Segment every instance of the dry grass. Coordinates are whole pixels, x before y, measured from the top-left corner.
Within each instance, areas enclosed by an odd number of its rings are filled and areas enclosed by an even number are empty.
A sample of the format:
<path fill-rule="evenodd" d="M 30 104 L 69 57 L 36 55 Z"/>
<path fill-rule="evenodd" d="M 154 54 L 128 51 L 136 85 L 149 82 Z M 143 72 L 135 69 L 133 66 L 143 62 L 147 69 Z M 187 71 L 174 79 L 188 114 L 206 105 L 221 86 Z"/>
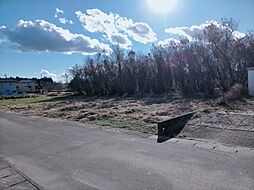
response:
<path fill-rule="evenodd" d="M 4 98 L 0 99 L 0 105 L 1 107 L 5 106 L 16 105 L 26 105 L 36 103 L 42 101 L 48 101 L 53 99 L 55 97 L 51 97 L 46 95 L 28 95 L 24 97 L 13 98 L 5 99 Z"/>
<path fill-rule="evenodd" d="M 83 123 L 91 123 L 106 126 L 131 129 L 147 133 L 156 134 L 156 123 L 158 122 L 183 113 L 199 109 L 207 108 L 213 105 L 213 101 L 202 99 L 182 99 L 184 98 L 173 99 L 169 97 L 139 97 L 125 98 L 89 97 L 91 98 L 81 96 L 77 97 L 73 96 L 67 97 L 60 97 L 62 96 L 54 97 L 50 96 L 50 98 L 38 98 L 38 101 L 30 101 L 26 100 L 26 103 L 14 104 L 16 103 L 7 104 L 2 102 L 0 109 L 6 111 L 12 111 L 25 114 L 49 117 L 59 118 L 82 122 Z"/>

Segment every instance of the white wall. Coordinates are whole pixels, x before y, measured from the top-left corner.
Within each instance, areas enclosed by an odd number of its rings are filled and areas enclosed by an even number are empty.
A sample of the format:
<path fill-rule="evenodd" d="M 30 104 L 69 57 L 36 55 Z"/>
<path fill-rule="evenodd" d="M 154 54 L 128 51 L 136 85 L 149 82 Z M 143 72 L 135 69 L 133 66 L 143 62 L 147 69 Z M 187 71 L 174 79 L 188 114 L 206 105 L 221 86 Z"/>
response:
<path fill-rule="evenodd" d="M 250 96 L 254 96 L 254 67 L 250 67 L 252 68 L 248 68 L 248 91 Z"/>
<path fill-rule="evenodd" d="M 17 83 L 19 89 L 17 89 L 21 92 L 34 92 L 36 91 L 35 87 L 36 85 L 34 81 L 26 80 L 22 80 Z"/>
<path fill-rule="evenodd" d="M 0 82 L 0 96 L 8 96 L 17 95 L 19 93 L 25 93 L 32 92 L 36 92 L 36 85 L 35 81 L 29 80 L 22 80 L 17 82 L 15 81 L 8 81 Z"/>
<path fill-rule="evenodd" d="M 8 82 L 4 83 L 0 83 L 0 94 L 5 95 L 9 95 L 15 93 L 16 93 L 16 82 Z"/>

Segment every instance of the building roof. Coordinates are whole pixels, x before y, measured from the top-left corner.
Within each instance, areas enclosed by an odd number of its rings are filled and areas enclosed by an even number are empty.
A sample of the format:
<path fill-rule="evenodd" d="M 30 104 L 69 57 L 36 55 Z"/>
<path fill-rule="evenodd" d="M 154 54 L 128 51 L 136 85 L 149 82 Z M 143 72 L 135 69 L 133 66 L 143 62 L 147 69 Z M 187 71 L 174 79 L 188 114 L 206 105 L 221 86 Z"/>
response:
<path fill-rule="evenodd" d="M 31 83 L 36 82 L 34 80 L 24 79 L 17 82 L 22 83 Z"/>
<path fill-rule="evenodd" d="M 248 67 L 247 70 L 254 70 L 254 67 Z"/>
<path fill-rule="evenodd" d="M 17 81 L 18 80 L 10 79 L 0 79 L 0 83 L 16 83 Z"/>

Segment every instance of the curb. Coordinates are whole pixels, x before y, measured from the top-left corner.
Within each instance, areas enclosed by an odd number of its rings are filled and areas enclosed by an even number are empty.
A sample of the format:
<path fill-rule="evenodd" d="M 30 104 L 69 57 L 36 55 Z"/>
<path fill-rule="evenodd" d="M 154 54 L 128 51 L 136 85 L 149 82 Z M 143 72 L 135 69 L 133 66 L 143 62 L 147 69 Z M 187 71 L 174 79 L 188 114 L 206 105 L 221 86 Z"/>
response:
<path fill-rule="evenodd" d="M 23 182 L 27 181 L 29 183 L 36 189 L 39 190 L 47 190 L 41 186 L 34 181 L 29 177 L 27 176 L 19 170 L 17 169 L 15 165 L 12 164 L 7 160 L 3 157 L 0 156 L 0 159 L 6 162 L 8 166 L 9 167 L 7 167 L 3 169 L 10 168 L 14 171 L 17 173 L 15 174 L 17 174 L 25 180 Z M 9 187 L 16 187 L 14 186 L 19 184 L 15 184 Z M 7 189 L 9 188 L 8 186 Z"/>

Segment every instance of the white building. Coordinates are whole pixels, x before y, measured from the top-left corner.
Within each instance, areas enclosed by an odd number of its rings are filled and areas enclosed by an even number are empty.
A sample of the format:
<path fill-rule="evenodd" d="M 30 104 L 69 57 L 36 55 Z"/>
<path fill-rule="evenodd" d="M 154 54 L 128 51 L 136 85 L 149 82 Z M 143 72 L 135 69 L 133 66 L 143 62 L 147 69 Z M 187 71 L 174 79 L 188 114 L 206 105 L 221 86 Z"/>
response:
<path fill-rule="evenodd" d="M 36 81 L 32 80 L 20 80 L 20 81 L 13 79 L 0 79 L 0 96 L 15 96 L 22 95 L 26 93 L 32 93 L 36 92 Z"/>
<path fill-rule="evenodd" d="M 254 96 L 254 67 L 250 67 L 249 69 L 248 67 L 248 88 L 249 94 L 250 96 Z"/>
<path fill-rule="evenodd" d="M 36 82 L 33 80 L 21 80 L 17 82 L 18 90 L 18 92 L 23 92 L 27 93 L 36 92 Z"/>
<path fill-rule="evenodd" d="M 0 79 L 0 96 L 11 96 L 16 94 L 17 92 L 17 81 L 12 79 Z"/>

